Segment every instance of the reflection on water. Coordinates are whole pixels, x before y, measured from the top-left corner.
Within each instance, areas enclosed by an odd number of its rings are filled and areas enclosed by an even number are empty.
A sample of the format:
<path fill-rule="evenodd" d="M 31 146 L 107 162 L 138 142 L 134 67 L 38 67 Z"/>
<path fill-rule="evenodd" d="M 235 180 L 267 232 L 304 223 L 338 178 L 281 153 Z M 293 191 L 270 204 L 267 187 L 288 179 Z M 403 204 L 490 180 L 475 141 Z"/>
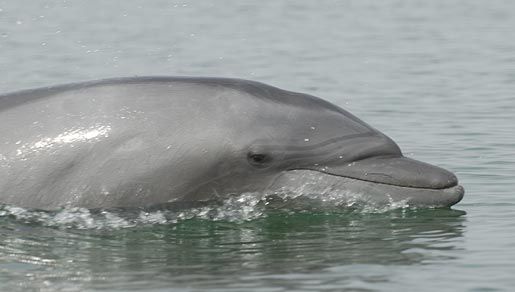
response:
<path fill-rule="evenodd" d="M 438 261 L 451 261 L 462 248 L 463 221 L 465 212 L 446 209 L 421 210 L 400 209 L 381 213 L 336 212 L 332 213 L 292 212 L 285 210 L 269 210 L 258 219 L 235 222 L 195 218 L 182 220 L 175 223 L 142 225 L 128 228 L 108 228 L 84 230 L 69 228 L 50 227 L 31 221 L 22 224 L 12 215 L 1 216 L 0 245 L 0 280 L 10 278 L 26 288 L 45 286 L 67 288 L 128 288 L 201 287 L 242 289 L 246 287 L 268 287 L 279 279 L 282 285 L 296 285 L 299 280 L 307 283 L 323 274 L 329 274 L 339 267 L 367 265 L 403 265 L 416 266 Z M 339 285 L 352 284 L 345 281 L 352 279 L 341 275 Z M 302 279 L 295 279 L 297 274 L 302 274 Z"/>

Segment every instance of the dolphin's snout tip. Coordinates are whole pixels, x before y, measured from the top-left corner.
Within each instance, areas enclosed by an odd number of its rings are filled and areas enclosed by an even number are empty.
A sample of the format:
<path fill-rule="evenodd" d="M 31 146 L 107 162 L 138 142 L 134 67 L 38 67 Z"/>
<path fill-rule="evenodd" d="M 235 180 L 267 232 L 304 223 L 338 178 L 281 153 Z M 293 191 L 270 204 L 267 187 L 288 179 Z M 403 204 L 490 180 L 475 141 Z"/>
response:
<path fill-rule="evenodd" d="M 440 190 L 434 190 L 434 191 L 433 204 L 434 207 L 450 207 L 458 203 L 463 199 L 465 191 L 463 186 L 459 185 L 455 185 L 455 186 Z"/>
<path fill-rule="evenodd" d="M 463 186 L 459 185 L 457 185 L 456 188 L 453 202 L 449 205 L 451 206 L 456 204 L 462 200 L 464 196 L 465 192 L 465 190 Z"/>
<path fill-rule="evenodd" d="M 457 176 L 453 173 L 445 169 L 427 164 L 424 163 L 424 169 L 418 172 L 422 174 L 421 178 L 422 177 L 426 179 L 429 188 L 438 189 L 443 189 L 458 186 L 458 180 Z M 416 160 L 417 164 L 420 163 Z"/>
<path fill-rule="evenodd" d="M 328 172 L 337 175 L 378 183 L 388 184 L 402 187 L 406 187 L 426 189 L 448 189 L 458 185 L 458 178 L 451 172 L 436 166 L 406 157 L 401 156 L 399 157 L 376 157 L 360 160 L 347 165 L 338 165 L 332 166 Z"/>

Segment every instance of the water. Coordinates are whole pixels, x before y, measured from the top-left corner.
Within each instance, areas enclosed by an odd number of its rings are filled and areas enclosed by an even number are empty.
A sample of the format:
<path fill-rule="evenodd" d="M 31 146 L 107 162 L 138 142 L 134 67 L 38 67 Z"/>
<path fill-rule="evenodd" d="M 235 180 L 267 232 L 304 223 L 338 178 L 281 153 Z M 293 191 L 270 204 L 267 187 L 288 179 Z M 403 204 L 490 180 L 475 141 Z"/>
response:
<path fill-rule="evenodd" d="M 406 155 L 454 170 L 467 190 L 463 201 L 451 209 L 407 209 L 397 205 L 383 208 L 315 206 L 291 199 L 267 204 L 251 197 L 185 210 L 92 211 L 76 209 L 45 213 L 4 206 L 0 208 L 0 291 L 152 290 L 157 291 L 414 291 L 511 291 L 515 283 L 515 177 L 515 2 L 511 1 L 243 1 L 30 1 L 0 0 L 0 92 L 61 83 L 118 76 L 157 75 L 225 76 L 253 79 L 287 89 L 316 94 L 345 108 L 395 139 Z"/>

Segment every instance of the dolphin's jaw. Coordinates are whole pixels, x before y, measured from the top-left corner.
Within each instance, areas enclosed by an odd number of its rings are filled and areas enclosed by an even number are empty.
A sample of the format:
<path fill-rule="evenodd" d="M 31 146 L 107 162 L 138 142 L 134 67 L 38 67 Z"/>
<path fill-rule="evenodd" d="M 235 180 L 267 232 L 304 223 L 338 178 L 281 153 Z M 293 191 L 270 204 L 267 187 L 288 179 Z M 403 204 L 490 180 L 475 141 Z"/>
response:
<path fill-rule="evenodd" d="M 386 205 L 390 205 L 394 203 L 402 202 L 403 206 L 416 207 L 449 207 L 461 201 L 464 195 L 464 188 L 458 184 L 445 188 L 438 189 L 401 186 L 357 179 L 353 178 L 330 174 L 315 170 L 301 169 L 292 170 L 286 171 L 279 176 L 269 188 L 270 191 L 276 193 L 292 193 L 299 195 L 323 197 L 324 195 L 333 196 L 341 196 L 345 199 L 362 201 L 377 206 Z"/>
<path fill-rule="evenodd" d="M 314 170 L 337 176 L 351 178 L 359 180 L 396 186 L 420 189 L 444 189 L 451 188 L 458 185 L 458 179 L 454 174 L 442 168 L 416 160 L 400 156 L 378 156 L 351 162 L 335 163 L 334 161 L 296 169 L 303 169 Z"/>

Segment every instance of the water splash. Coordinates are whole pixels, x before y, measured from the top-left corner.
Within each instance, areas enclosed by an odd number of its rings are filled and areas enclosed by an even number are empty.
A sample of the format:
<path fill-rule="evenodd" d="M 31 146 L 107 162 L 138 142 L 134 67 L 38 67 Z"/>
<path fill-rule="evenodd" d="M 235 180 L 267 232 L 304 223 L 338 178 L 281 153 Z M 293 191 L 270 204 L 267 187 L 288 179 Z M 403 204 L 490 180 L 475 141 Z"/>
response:
<path fill-rule="evenodd" d="M 232 195 L 222 200 L 206 202 L 194 207 L 179 207 L 175 206 L 157 207 L 150 209 L 141 208 L 127 209 L 97 209 L 73 208 L 69 207 L 54 211 L 31 210 L 8 205 L 0 206 L 0 220 L 13 220 L 27 224 L 34 224 L 63 229 L 118 229 L 154 225 L 169 225 L 176 224 L 184 220 L 197 219 L 216 221 L 243 222 L 263 218 L 272 212 L 286 212 L 290 213 L 301 212 L 366 214 L 373 213 L 383 213 L 397 209 L 405 209 L 410 207 L 406 202 L 402 201 L 397 202 L 392 200 L 388 205 L 377 206 L 368 201 L 362 195 L 350 193 L 331 193 L 311 194 L 291 193 L 269 194 L 244 193 L 239 195 Z"/>

